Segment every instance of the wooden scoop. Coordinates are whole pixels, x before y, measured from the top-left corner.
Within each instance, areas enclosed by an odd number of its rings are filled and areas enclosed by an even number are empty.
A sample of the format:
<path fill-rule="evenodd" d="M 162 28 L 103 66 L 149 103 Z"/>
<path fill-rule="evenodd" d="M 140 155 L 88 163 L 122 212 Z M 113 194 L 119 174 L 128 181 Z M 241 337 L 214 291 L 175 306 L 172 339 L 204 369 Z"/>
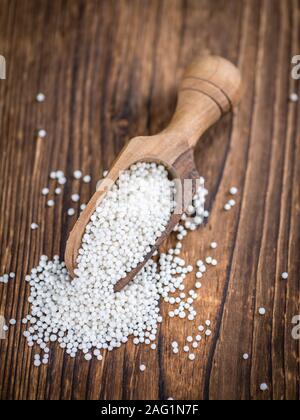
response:
<path fill-rule="evenodd" d="M 172 176 L 183 184 L 183 180 L 200 178 L 194 163 L 194 149 L 200 136 L 224 114 L 231 110 L 233 106 L 237 105 L 241 97 L 241 76 L 239 70 L 230 62 L 220 57 L 214 56 L 206 56 L 195 61 L 186 69 L 179 87 L 177 107 L 173 117 L 167 128 L 157 135 L 144 137 L 136 137 L 130 140 L 117 158 L 107 176 L 102 182 L 75 224 L 68 238 L 65 254 L 65 261 L 70 274 L 74 278 L 74 271 L 80 246 L 85 229 L 92 215 L 107 192 L 119 177 L 120 172 L 127 169 L 133 164 L 139 161 L 158 162 L 166 166 Z M 142 262 L 123 279 L 119 281 L 115 287 L 116 292 L 120 290 L 131 281 L 165 239 L 172 231 L 179 221 L 186 206 L 182 206 L 181 210 L 173 213 L 165 231 Z"/>

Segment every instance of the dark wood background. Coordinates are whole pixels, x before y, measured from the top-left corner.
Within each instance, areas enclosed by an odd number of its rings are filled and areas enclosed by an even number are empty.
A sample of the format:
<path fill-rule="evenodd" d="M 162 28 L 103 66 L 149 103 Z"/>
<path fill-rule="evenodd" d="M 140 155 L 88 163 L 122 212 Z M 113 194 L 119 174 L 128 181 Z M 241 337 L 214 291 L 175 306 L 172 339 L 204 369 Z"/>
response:
<path fill-rule="evenodd" d="M 90 197 L 102 170 L 108 168 L 116 154 L 131 136 L 157 133 L 167 123 L 175 107 L 177 83 L 186 64 L 197 55 L 209 52 L 229 58 L 241 68 L 245 83 L 245 96 L 234 117 L 227 116 L 205 135 L 196 150 L 197 165 L 210 190 L 208 206 L 212 211 L 208 225 L 190 235 L 183 254 L 190 262 L 207 255 L 210 241 L 215 240 L 220 244 L 215 253 L 220 264 L 208 273 L 196 306 L 201 320 L 212 319 L 213 336 L 200 345 L 195 363 L 187 361 L 186 355 L 171 355 L 170 342 L 175 339 L 181 343 L 192 331 L 192 323 L 166 318 L 159 332 L 159 352 L 129 344 L 105 356 L 104 361 L 70 360 L 56 345 L 52 347 L 49 366 L 36 369 L 32 363 L 34 351 L 27 347 L 20 324 L 10 330 L 7 339 L 0 340 L 0 398 L 8 399 L 193 399 L 299 399 L 299 342 L 291 339 L 292 317 L 299 314 L 300 232 L 300 153 L 299 106 L 288 101 L 289 93 L 299 89 L 299 84 L 290 77 L 292 55 L 300 54 L 299 35 L 299 2 L 295 0 L 105 0 L 0 0 L 0 52 L 7 60 L 7 80 L 0 80 L 0 274 L 16 270 L 16 280 L 6 285 L 0 284 L 0 314 L 19 319 L 27 312 L 25 274 L 36 264 L 41 253 L 63 255 L 67 234 L 75 219 L 66 216 L 66 210 L 70 205 L 70 193 L 80 187 L 69 183 L 53 209 L 46 208 L 40 191 L 47 183 L 50 170 L 63 169 L 69 176 L 77 167 L 93 176 L 93 183 L 79 188 L 84 201 Z M 228 214 L 222 210 L 231 185 L 239 186 L 238 205 Z M 37 140 L 34 135 L 38 127 L 45 127 L 49 135 L 43 140 Z M 39 90 L 48 96 L 44 104 L 37 104 L 34 99 Z M 256 315 L 260 305 L 268 309 L 265 318 Z M 261 382 L 269 384 L 269 392 L 258 391 Z M 30 232 L 31 221 L 38 221 L 40 229 Z M 289 281 L 280 280 L 280 274 L 289 270 Z M 148 366 L 144 374 L 139 371 L 141 361 Z M 252 354 L 249 361 L 241 360 L 244 352 Z M 168 305 L 162 304 L 162 312 L 167 315 Z M 187 280 L 193 285 L 193 275 Z"/>

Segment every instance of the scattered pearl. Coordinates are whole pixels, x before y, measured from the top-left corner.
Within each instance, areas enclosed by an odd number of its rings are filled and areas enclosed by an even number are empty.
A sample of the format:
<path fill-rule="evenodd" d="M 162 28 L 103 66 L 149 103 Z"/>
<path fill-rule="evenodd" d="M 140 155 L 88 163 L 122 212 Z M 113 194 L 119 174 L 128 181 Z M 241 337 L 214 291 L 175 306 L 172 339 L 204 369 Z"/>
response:
<path fill-rule="evenodd" d="M 86 208 L 86 204 L 81 204 L 80 207 L 81 212 L 82 211 Z"/>
<path fill-rule="evenodd" d="M 297 93 L 291 93 L 289 97 L 290 101 L 293 102 L 297 102 L 299 99 L 299 97 Z"/>
<path fill-rule="evenodd" d="M 47 202 L 47 206 L 49 207 L 53 207 L 55 203 L 54 204 L 54 200 L 50 199 L 52 200 L 48 200 Z"/>
<path fill-rule="evenodd" d="M 245 360 L 248 360 L 249 358 L 249 354 L 245 353 L 243 356 L 244 361 Z"/>
<path fill-rule="evenodd" d="M 42 195 L 46 196 L 49 192 L 49 188 L 46 187 L 42 189 Z"/>
<path fill-rule="evenodd" d="M 211 249 L 216 249 L 218 245 L 216 242 L 212 242 L 210 245 Z"/>
<path fill-rule="evenodd" d="M 16 325 L 16 322 L 18 322 L 14 319 L 10 319 L 9 324 L 12 325 Z"/>
<path fill-rule="evenodd" d="M 57 195 L 61 194 L 62 190 L 60 187 L 57 187 L 55 190 L 55 194 Z"/>
<path fill-rule="evenodd" d="M 262 316 L 266 314 L 266 309 L 262 307 L 258 309 L 260 310 L 258 311 L 261 316 L 262 314 Z"/>
<path fill-rule="evenodd" d="M 65 185 L 67 181 L 67 179 L 64 175 L 62 178 L 61 176 L 58 180 L 58 183 L 61 185 Z"/>
<path fill-rule="evenodd" d="M 85 175 L 83 178 L 83 182 L 86 183 L 90 183 L 91 181 L 91 176 L 89 175 Z"/>
<path fill-rule="evenodd" d="M 6 284 L 8 283 L 9 279 L 9 275 L 8 274 L 4 274 L 2 277 L 1 283 L 2 282 Z"/>
<path fill-rule="evenodd" d="M 189 347 L 188 346 L 184 346 L 183 348 L 184 352 L 187 352 L 185 353 L 189 352 Z"/>
<path fill-rule="evenodd" d="M 191 342 L 190 343 L 193 341 L 193 337 L 191 336 L 189 336 L 186 338 L 187 342 Z"/>
<path fill-rule="evenodd" d="M 229 211 L 231 208 L 230 204 L 228 203 L 227 202 L 224 206 L 224 210 L 227 211 Z"/>
<path fill-rule="evenodd" d="M 141 364 L 139 368 L 141 372 L 144 372 L 146 370 L 146 366 L 143 364 Z"/>
<path fill-rule="evenodd" d="M 52 178 L 52 180 L 56 179 L 56 173 L 57 172 L 53 171 L 49 173 L 51 174 L 49 176 L 51 180 Z"/>
<path fill-rule="evenodd" d="M 191 353 L 190 353 L 188 357 L 189 357 L 189 360 L 194 361 L 195 359 L 195 354 Z"/>
<path fill-rule="evenodd" d="M 80 198 L 79 194 L 72 194 L 71 199 L 73 202 L 78 202 Z"/>
<path fill-rule="evenodd" d="M 9 273 L 9 277 L 12 279 L 14 279 L 16 275 L 14 274 L 16 273 L 13 272 Z"/>
<path fill-rule="evenodd" d="M 230 194 L 232 195 L 236 195 L 238 193 L 238 189 L 235 187 L 231 187 L 230 190 Z"/>
<path fill-rule="evenodd" d="M 212 331 L 208 329 L 209 330 L 206 330 L 205 334 L 208 338 L 210 335 L 211 337 Z"/>
<path fill-rule="evenodd" d="M 79 170 L 77 170 L 73 172 L 73 177 L 78 180 L 79 179 L 83 178 L 82 177 L 82 172 Z"/>
<path fill-rule="evenodd" d="M 284 278 L 284 280 L 288 279 L 289 276 L 287 272 L 283 272 L 281 276 L 283 280 Z"/>
<path fill-rule="evenodd" d="M 32 223 L 31 226 L 31 230 L 35 230 L 38 229 L 38 224 L 34 223 Z"/>
<path fill-rule="evenodd" d="M 45 97 L 46 98 L 44 93 L 38 93 L 36 96 L 36 101 L 42 103 L 40 102 L 44 102 L 45 101 Z"/>
<path fill-rule="evenodd" d="M 262 383 L 260 386 L 260 390 L 264 392 L 268 390 L 268 385 L 266 383 Z"/>
<path fill-rule="evenodd" d="M 58 170 L 57 172 L 56 170 L 56 177 L 58 180 L 62 178 L 64 178 L 64 172 L 62 170 Z"/>
<path fill-rule="evenodd" d="M 75 215 L 75 210 L 73 208 L 69 208 L 67 212 L 68 216 L 72 216 Z"/>
<path fill-rule="evenodd" d="M 46 130 L 42 129 L 38 130 L 38 137 L 41 138 L 45 138 L 47 134 Z"/>

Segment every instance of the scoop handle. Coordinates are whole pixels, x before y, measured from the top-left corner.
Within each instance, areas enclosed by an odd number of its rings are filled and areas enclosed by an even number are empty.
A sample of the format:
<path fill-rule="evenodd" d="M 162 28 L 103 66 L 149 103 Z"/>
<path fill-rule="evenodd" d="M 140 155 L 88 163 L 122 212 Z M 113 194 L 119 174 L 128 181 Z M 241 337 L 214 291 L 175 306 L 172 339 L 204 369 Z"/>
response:
<path fill-rule="evenodd" d="M 183 140 L 187 141 L 190 147 L 194 147 L 201 135 L 223 115 L 229 111 L 240 102 L 242 94 L 242 84 L 240 71 L 237 67 L 227 60 L 218 56 L 206 56 L 199 58 L 190 64 L 186 69 L 179 87 L 177 107 L 170 123 L 164 131 L 166 134 L 179 133 Z"/>

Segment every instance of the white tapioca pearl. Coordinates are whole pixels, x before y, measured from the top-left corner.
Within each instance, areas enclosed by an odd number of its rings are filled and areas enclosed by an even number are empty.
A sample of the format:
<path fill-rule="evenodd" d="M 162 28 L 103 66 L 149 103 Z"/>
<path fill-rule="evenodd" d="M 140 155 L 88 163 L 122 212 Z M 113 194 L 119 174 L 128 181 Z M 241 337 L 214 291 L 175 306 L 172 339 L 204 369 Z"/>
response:
<path fill-rule="evenodd" d="M 90 183 L 91 181 L 91 176 L 89 175 L 85 175 L 83 178 L 83 182 L 86 183 Z"/>
<path fill-rule="evenodd" d="M 260 386 L 260 390 L 263 392 L 267 391 L 269 389 L 267 384 L 266 383 L 262 383 Z"/>
<path fill-rule="evenodd" d="M 71 199 L 73 202 L 78 202 L 80 198 L 79 194 L 72 194 Z"/>
<path fill-rule="evenodd" d="M 38 137 L 40 138 L 44 138 L 48 135 L 47 134 L 46 130 L 42 129 L 39 129 L 41 130 L 38 130 Z"/>
<path fill-rule="evenodd" d="M 44 102 L 46 98 L 45 94 L 41 92 L 39 92 L 36 96 L 36 101 L 42 103 L 40 102 Z"/>
<path fill-rule="evenodd" d="M 75 209 L 71 208 L 69 208 L 67 212 L 68 216 L 72 216 L 75 215 Z"/>
<path fill-rule="evenodd" d="M 266 313 L 266 309 L 262 307 L 261 308 L 260 307 L 258 311 L 260 315 L 264 316 Z"/>
<path fill-rule="evenodd" d="M 73 177 L 78 180 L 79 179 L 83 178 L 82 177 L 82 172 L 79 170 L 75 170 L 73 173 Z"/>
<path fill-rule="evenodd" d="M 293 102 L 297 102 L 299 99 L 299 97 L 297 93 L 291 93 L 289 97 L 290 101 Z"/>

